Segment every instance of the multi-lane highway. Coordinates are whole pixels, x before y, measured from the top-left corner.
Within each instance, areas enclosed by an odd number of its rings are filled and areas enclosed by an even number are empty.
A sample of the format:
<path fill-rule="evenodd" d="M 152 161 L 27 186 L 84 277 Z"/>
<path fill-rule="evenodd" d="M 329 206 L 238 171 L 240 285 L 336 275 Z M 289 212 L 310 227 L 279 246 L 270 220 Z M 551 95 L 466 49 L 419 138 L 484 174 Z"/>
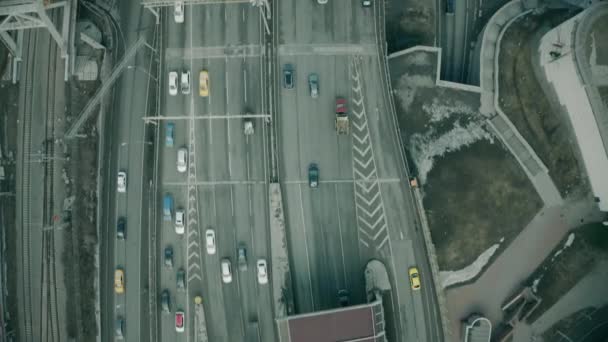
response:
<path fill-rule="evenodd" d="M 390 102 L 383 64 L 380 1 L 366 9 L 356 0 L 337 0 L 321 6 L 314 1 L 274 1 L 272 31 L 274 45 L 268 45 L 259 10 L 246 3 L 186 5 L 183 24 L 175 20 L 173 6 L 158 8 L 159 21 L 137 6 L 124 4 L 120 14 L 133 19 L 122 27 L 126 47 L 143 35 L 156 50 L 139 53 L 116 86 L 115 121 L 109 122 L 106 138 L 111 140 L 108 156 L 111 166 L 105 177 L 110 192 L 116 188 L 116 172 L 126 170 L 129 179 L 126 194 L 113 193 L 107 198 L 109 211 L 105 239 L 115 239 L 117 218 L 126 217 L 127 240 L 115 240 L 106 251 L 109 265 L 103 273 L 110 284 L 116 267 L 125 269 L 126 294 L 116 294 L 105 288 L 104 334 L 114 335 L 116 317 L 125 317 L 125 338 L 129 341 L 163 341 L 199 339 L 193 298 L 202 296 L 209 341 L 276 341 L 270 284 L 258 284 L 255 264 L 257 259 L 269 259 L 268 183 L 272 174 L 270 128 L 277 134 L 277 178 L 283 190 L 297 313 L 303 313 L 338 307 L 338 290 L 348 289 L 351 305 L 365 302 L 364 266 L 370 259 L 380 259 L 388 268 L 394 289 L 385 296 L 389 339 L 398 340 L 441 341 L 433 290 L 418 224 Z M 345 97 L 350 119 L 350 134 L 337 136 L 334 127 L 335 98 Z M 423 290 L 411 291 L 406 269 L 417 264 L 422 274 Z M 307 168 L 313 162 L 319 165 L 321 182 L 317 190 L 308 187 Z M 295 89 L 284 89 L 282 76 L 284 64 L 294 65 Z M 226 258 L 232 262 L 232 283 L 223 283 L 219 263 Z M 319 97 L 311 98 L 307 79 L 311 72 L 319 75 Z M 199 72 L 209 71 L 209 96 L 199 95 Z M 247 253 L 247 271 L 237 267 L 237 246 L 245 246 Z M 204 234 L 209 228 L 215 232 L 216 253 L 208 253 Z M 186 171 L 177 170 L 179 148 L 188 149 Z M 175 311 L 185 312 L 185 333 L 175 330 Z M 185 211 L 185 233 L 176 232 L 176 211 Z M 169 94 L 169 72 L 178 72 L 177 95 Z M 182 92 L 179 75 L 190 71 L 190 93 Z M 169 313 L 163 312 L 159 294 L 166 289 L 170 294 Z M 172 197 L 170 221 L 164 219 L 164 196 Z M 244 119 L 251 114 L 255 133 L 244 135 Z M 185 270 L 186 289 L 178 289 L 177 270 Z M 164 250 L 169 247 L 173 250 L 172 266 L 165 265 Z M 166 144 L 169 123 L 173 125 L 173 146 Z M 145 124 L 143 116 L 158 117 Z M 274 58 L 266 65 L 269 48 Z M 263 116 L 272 113 L 272 121 Z"/>
<path fill-rule="evenodd" d="M 278 40 L 277 85 L 281 84 L 284 64 L 292 64 L 295 70 L 296 89 L 281 88 L 278 94 L 279 177 L 283 189 L 289 235 L 290 261 L 293 271 L 296 312 L 303 313 L 338 307 L 338 290 L 345 289 L 350 292 L 352 305 L 366 301 L 362 269 L 369 260 L 378 259 L 386 263 L 394 290 L 385 295 L 388 336 L 391 340 L 433 341 L 442 340 L 431 278 L 417 216 L 408 184 L 408 180 L 390 101 L 384 70 L 382 18 L 383 13 L 382 2 L 374 1 L 372 7 L 363 7 L 360 1 L 336 0 L 321 6 L 316 1 L 290 1 L 278 2 L 275 36 Z M 350 135 L 337 135 L 334 126 L 336 97 L 346 97 L 351 124 Z M 418 265 L 424 285 L 421 291 L 411 291 L 406 270 L 413 265 Z M 311 163 L 316 163 L 320 171 L 320 186 L 314 190 L 308 186 L 307 170 Z M 310 73 L 319 74 L 319 98 L 311 97 L 307 79 Z"/>
<path fill-rule="evenodd" d="M 172 298 L 171 314 L 161 314 L 159 328 L 162 341 L 185 340 L 187 334 L 194 338 L 194 319 L 193 299 L 195 295 L 202 295 L 209 341 L 243 341 L 247 338 L 257 338 L 261 341 L 276 341 L 271 305 L 271 286 L 258 284 L 255 262 L 259 259 L 268 259 L 268 157 L 266 149 L 267 125 L 262 117 L 253 118 L 254 134 L 244 135 L 244 115 L 265 113 L 262 103 L 262 68 L 263 30 L 258 10 L 247 4 L 212 5 L 186 6 L 184 23 L 176 23 L 172 7 L 161 10 L 162 41 L 161 108 L 160 134 L 158 166 L 160 171 L 159 186 L 161 197 L 170 194 L 174 201 L 173 221 L 161 221 L 158 230 L 158 256 L 166 246 L 172 246 L 174 251 L 174 268 L 159 266 L 159 290 L 168 288 Z M 181 73 L 189 70 L 191 74 L 191 90 L 189 94 L 169 95 L 168 76 L 171 71 Z M 177 150 L 182 147 L 188 148 L 189 164 L 186 172 L 177 172 Z M 229 258 L 232 264 L 232 283 L 223 283 L 220 271 L 220 259 Z M 175 230 L 175 211 L 181 208 L 186 212 L 186 234 L 178 235 Z M 173 313 L 180 308 L 186 312 L 186 334 L 176 332 Z M 199 96 L 199 72 L 207 69 L 209 77 L 209 96 Z M 239 245 L 246 246 L 248 270 L 242 271 L 237 266 L 237 249 Z M 176 287 L 176 270 L 181 267 L 186 271 L 187 291 L 179 292 Z M 205 242 L 206 229 L 215 231 L 216 254 L 208 254 Z M 166 128 L 169 123 L 174 124 L 174 147 L 165 146 Z"/>

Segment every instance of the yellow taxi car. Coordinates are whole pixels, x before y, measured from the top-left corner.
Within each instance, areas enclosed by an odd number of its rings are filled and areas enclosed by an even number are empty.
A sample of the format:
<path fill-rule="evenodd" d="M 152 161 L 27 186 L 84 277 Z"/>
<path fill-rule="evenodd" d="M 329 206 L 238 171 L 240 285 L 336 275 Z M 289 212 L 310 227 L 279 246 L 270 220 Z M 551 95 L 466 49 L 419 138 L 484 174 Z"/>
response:
<path fill-rule="evenodd" d="M 203 69 L 199 74 L 199 94 L 201 97 L 205 97 L 209 96 L 209 76 L 208 71 Z"/>
<path fill-rule="evenodd" d="M 410 283 L 413 290 L 419 290 L 421 285 L 420 280 L 420 278 L 418 270 L 416 267 L 410 267 L 408 272 L 409 274 Z"/>
<path fill-rule="evenodd" d="M 116 294 L 120 294 L 124 293 L 124 272 L 122 269 L 118 268 L 115 271 L 115 281 L 114 286 Z"/>

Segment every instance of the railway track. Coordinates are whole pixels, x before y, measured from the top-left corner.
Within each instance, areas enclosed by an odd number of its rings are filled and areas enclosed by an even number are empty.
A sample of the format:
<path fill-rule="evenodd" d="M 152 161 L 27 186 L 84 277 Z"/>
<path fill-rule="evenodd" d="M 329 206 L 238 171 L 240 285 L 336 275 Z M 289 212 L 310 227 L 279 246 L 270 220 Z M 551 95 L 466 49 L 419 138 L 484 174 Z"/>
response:
<path fill-rule="evenodd" d="M 55 251 L 55 225 L 58 217 L 55 213 L 54 202 L 55 150 L 55 85 L 58 59 L 57 55 L 58 51 L 57 45 L 51 42 L 48 51 L 49 66 L 47 72 L 46 102 L 44 152 L 43 163 L 44 167 L 43 214 L 43 229 L 42 238 L 43 246 L 42 261 L 41 308 L 40 313 L 41 317 L 40 324 L 40 336 L 48 342 L 61 341 L 59 326 L 57 298 Z M 57 13 L 53 13 L 53 21 L 57 20 Z"/>
<path fill-rule="evenodd" d="M 33 67 L 25 70 L 26 76 L 24 80 L 25 97 L 21 105 L 24 109 L 23 120 L 23 131 L 21 145 L 23 152 L 21 155 L 21 166 L 22 164 L 21 181 L 17 183 L 18 188 L 16 192 L 21 193 L 21 215 L 19 223 L 21 227 L 21 249 L 22 287 L 22 294 L 20 297 L 22 301 L 24 335 L 21 340 L 26 342 L 33 341 L 32 320 L 33 322 L 31 271 L 31 239 L 30 235 L 32 227 L 31 216 L 31 164 L 30 160 L 32 155 L 31 137 L 32 113 L 33 82 L 34 72 Z M 26 34 L 25 40 L 27 45 L 27 61 L 32 60 L 35 54 L 35 47 L 37 43 L 38 35 L 38 31 L 31 31 Z"/>

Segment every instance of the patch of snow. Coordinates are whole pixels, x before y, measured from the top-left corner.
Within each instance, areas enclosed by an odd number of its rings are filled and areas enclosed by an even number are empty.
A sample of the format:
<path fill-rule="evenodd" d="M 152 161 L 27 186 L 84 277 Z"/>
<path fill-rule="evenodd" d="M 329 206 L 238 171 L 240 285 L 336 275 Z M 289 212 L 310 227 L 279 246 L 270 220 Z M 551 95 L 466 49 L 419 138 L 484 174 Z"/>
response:
<path fill-rule="evenodd" d="M 473 278 L 479 273 L 488 262 L 489 260 L 496 251 L 499 248 L 500 244 L 495 244 L 478 256 L 478 257 L 473 263 L 466 267 L 460 270 L 454 271 L 440 271 L 439 274 L 441 286 L 444 288 L 459 283 L 464 282 Z"/>
<path fill-rule="evenodd" d="M 465 147 L 481 139 L 486 139 L 493 143 L 493 136 L 483 128 L 481 122 L 470 122 L 463 128 L 458 120 L 453 124 L 453 129 L 438 137 L 435 137 L 436 132 L 433 128 L 429 129 L 425 134 L 413 134 L 410 140 L 410 143 L 413 159 L 419 171 L 418 177 L 421 183 L 424 184 L 427 176 L 434 164 L 434 160 L 438 157 L 442 157 L 447 152 L 458 151 L 460 148 Z"/>
<path fill-rule="evenodd" d="M 503 243 L 505 239 L 504 237 L 500 237 L 502 238 L 498 241 L 501 243 Z"/>
<path fill-rule="evenodd" d="M 538 285 L 543 276 L 541 274 L 541 276 L 535 279 L 534 280 L 532 286 L 532 291 L 535 293 L 537 293 L 538 287 Z"/>
<path fill-rule="evenodd" d="M 416 94 L 417 88 L 421 87 L 426 88 L 435 86 L 435 81 L 431 76 L 427 75 L 415 75 L 411 76 L 406 73 L 400 77 L 397 88 L 394 92 L 400 104 L 404 109 L 404 110 L 408 110 L 414 99 Z"/>
<path fill-rule="evenodd" d="M 575 235 L 574 233 L 570 233 L 568 237 L 566 242 L 565 243 L 564 248 L 570 247 L 574 241 L 575 237 Z"/>
<path fill-rule="evenodd" d="M 430 115 L 430 123 L 435 123 L 443 120 L 448 118 L 454 114 L 476 115 L 478 113 L 463 102 L 459 101 L 453 101 L 447 102 L 434 99 L 431 105 L 425 103 L 422 107 L 423 111 Z"/>
<path fill-rule="evenodd" d="M 421 66 L 426 66 L 431 65 L 431 61 L 430 57 L 433 56 L 435 59 L 435 55 L 430 54 L 426 52 L 418 52 L 416 53 L 412 53 L 408 55 L 406 59 L 406 63 L 410 65 Z"/>

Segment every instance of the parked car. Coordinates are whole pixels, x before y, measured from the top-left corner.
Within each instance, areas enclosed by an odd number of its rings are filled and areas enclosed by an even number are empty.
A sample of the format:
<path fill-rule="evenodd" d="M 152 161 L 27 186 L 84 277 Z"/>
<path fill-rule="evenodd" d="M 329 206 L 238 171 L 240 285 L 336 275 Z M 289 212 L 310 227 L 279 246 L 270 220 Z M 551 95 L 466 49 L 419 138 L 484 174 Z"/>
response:
<path fill-rule="evenodd" d="M 170 294 L 168 289 L 164 289 L 161 294 L 161 309 L 163 313 L 170 313 Z"/>
<path fill-rule="evenodd" d="M 115 279 L 114 286 L 116 294 L 123 294 L 125 290 L 124 284 L 125 280 L 124 281 L 125 276 L 124 272 L 121 268 L 117 268 L 115 271 Z"/>
<path fill-rule="evenodd" d="M 294 88 L 295 80 L 294 70 L 293 65 L 289 64 L 285 64 L 283 69 L 284 83 L 284 87 L 287 89 L 292 89 Z"/>
<path fill-rule="evenodd" d="M 221 260 L 221 269 L 222 281 L 225 283 L 230 283 L 232 282 L 232 278 L 231 263 L 229 259 L 225 258 Z"/>
<path fill-rule="evenodd" d="M 205 235 L 206 247 L 208 255 L 212 255 L 216 253 L 216 249 L 215 234 L 214 230 L 210 229 L 207 229 Z"/>
<path fill-rule="evenodd" d="M 183 268 L 179 268 L 176 275 L 176 286 L 178 291 L 184 291 L 185 289 L 185 276 L 186 274 L 184 269 Z"/>
<path fill-rule="evenodd" d="M 120 316 L 118 316 L 115 322 L 115 335 L 116 339 L 118 339 L 122 340 L 124 337 L 124 330 L 125 320 Z"/>
<path fill-rule="evenodd" d="M 310 94 L 312 98 L 317 98 L 319 94 L 318 75 L 314 73 L 313 73 L 308 76 Z"/>
<path fill-rule="evenodd" d="M 181 90 L 182 94 L 186 94 L 186 95 L 190 93 L 190 71 L 185 71 L 181 73 Z"/>
<path fill-rule="evenodd" d="M 246 249 L 244 245 L 240 244 L 237 250 L 237 260 L 238 266 L 240 271 L 246 271 L 247 269 L 247 264 Z"/>
<path fill-rule="evenodd" d="M 313 163 L 311 163 L 309 167 L 308 172 L 309 184 L 310 188 L 316 188 L 318 187 L 319 175 L 319 170 L 317 164 Z"/>
<path fill-rule="evenodd" d="M 419 290 L 421 286 L 420 278 L 418 270 L 416 267 L 410 267 L 408 271 L 410 282 L 411 288 L 414 290 Z"/>
<path fill-rule="evenodd" d="M 175 328 L 177 332 L 184 332 L 185 328 L 184 329 L 185 319 L 185 313 L 182 311 L 176 311 L 175 318 Z"/>
<path fill-rule="evenodd" d="M 178 89 L 177 83 L 178 81 L 178 75 L 176 71 L 171 71 L 170 73 L 169 71 L 169 76 L 168 80 L 169 84 L 169 93 L 172 97 L 173 96 L 177 95 Z"/>
<path fill-rule="evenodd" d="M 257 273 L 258 283 L 261 284 L 266 284 L 268 283 L 268 279 L 267 264 L 265 259 L 259 259 L 257 262 Z"/>
<path fill-rule="evenodd" d="M 176 234 L 181 235 L 183 235 L 185 231 L 185 211 L 182 209 L 178 209 L 175 214 L 175 230 Z"/>
<path fill-rule="evenodd" d="M 187 169 L 187 165 L 188 161 L 187 162 L 188 155 L 188 151 L 186 147 L 182 147 L 178 150 L 177 155 L 177 171 L 181 173 L 185 173 Z"/>
<path fill-rule="evenodd" d="M 166 126 L 166 134 L 165 145 L 168 147 L 173 147 L 174 143 L 174 136 L 175 124 L 171 122 L 168 122 Z"/>
<path fill-rule="evenodd" d="M 172 268 L 173 266 L 173 249 L 171 246 L 167 246 L 164 251 L 164 265 L 167 267 Z"/>
<path fill-rule="evenodd" d="M 183 23 L 184 21 L 184 4 L 181 2 L 177 2 L 175 3 L 174 12 L 174 19 L 176 23 Z"/>
<path fill-rule="evenodd" d="M 203 69 L 199 74 L 199 96 L 204 97 L 210 96 L 209 95 L 209 75 L 207 70 Z"/>
<path fill-rule="evenodd" d="M 127 182 L 127 176 L 125 171 L 119 171 L 117 177 L 117 191 L 120 193 L 124 193 L 126 192 Z"/>
<path fill-rule="evenodd" d="M 123 217 L 119 217 L 117 223 L 117 239 L 122 240 L 124 240 L 126 237 L 126 219 Z"/>

